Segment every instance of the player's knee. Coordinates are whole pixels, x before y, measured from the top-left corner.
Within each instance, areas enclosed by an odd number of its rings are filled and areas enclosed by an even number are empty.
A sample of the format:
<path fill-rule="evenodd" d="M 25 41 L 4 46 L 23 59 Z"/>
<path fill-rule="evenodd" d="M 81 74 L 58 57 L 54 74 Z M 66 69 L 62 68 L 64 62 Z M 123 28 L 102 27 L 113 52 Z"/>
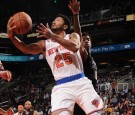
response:
<path fill-rule="evenodd" d="M 58 114 L 60 115 L 71 115 L 71 113 L 67 111 L 62 111 L 62 112 Z"/>
<path fill-rule="evenodd" d="M 62 110 L 59 110 L 52 112 L 52 115 L 73 115 L 71 111 L 67 109 L 65 110 L 66 109 Z"/>
<path fill-rule="evenodd" d="M 89 115 L 102 115 L 98 112 L 93 112 L 95 113 L 86 114 Z"/>

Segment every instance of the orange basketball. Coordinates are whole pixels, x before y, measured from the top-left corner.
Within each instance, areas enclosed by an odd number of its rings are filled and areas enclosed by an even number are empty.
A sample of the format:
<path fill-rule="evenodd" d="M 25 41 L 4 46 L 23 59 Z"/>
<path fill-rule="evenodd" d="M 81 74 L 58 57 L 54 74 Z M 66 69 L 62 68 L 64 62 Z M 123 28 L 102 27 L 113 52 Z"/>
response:
<path fill-rule="evenodd" d="M 25 34 L 29 32 L 32 27 L 32 19 L 31 18 L 27 13 L 23 12 L 19 12 L 17 13 L 12 16 L 14 20 L 14 26 L 16 26 L 15 30 L 14 28 L 15 33 L 20 34 Z"/>

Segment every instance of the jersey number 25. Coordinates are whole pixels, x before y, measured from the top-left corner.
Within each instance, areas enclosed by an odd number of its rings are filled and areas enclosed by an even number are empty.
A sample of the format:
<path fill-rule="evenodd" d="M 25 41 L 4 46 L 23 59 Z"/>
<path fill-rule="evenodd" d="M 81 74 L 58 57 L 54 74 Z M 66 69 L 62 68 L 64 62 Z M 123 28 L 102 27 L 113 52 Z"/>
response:
<path fill-rule="evenodd" d="M 56 55 L 55 59 L 56 63 L 56 67 L 59 68 L 64 66 L 64 63 L 68 65 L 72 63 L 72 59 L 70 55 L 70 52 L 66 52 L 68 53 L 64 53 Z M 65 61 L 62 61 L 63 60 Z"/>

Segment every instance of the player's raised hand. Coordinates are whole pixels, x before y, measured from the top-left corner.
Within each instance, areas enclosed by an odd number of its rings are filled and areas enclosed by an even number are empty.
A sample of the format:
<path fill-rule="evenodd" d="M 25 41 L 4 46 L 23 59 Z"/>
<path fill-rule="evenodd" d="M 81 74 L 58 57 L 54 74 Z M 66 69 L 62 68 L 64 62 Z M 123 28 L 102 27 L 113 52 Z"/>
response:
<path fill-rule="evenodd" d="M 71 10 L 74 15 L 79 14 L 80 8 L 80 2 L 76 0 L 73 0 L 69 2 L 68 6 L 70 10 Z"/>
<path fill-rule="evenodd" d="M 45 27 L 42 23 L 38 26 L 38 30 L 36 30 L 39 34 L 40 35 L 36 37 L 41 38 L 42 37 L 46 38 L 50 38 L 50 40 L 53 34 L 54 34 L 51 30 L 47 22 L 46 26 Z"/>

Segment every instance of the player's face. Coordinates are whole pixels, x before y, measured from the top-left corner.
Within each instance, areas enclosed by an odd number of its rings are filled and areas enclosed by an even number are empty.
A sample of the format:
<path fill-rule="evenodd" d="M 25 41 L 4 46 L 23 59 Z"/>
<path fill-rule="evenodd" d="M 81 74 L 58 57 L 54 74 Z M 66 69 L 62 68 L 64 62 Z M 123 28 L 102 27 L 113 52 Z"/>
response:
<path fill-rule="evenodd" d="M 84 42 L 84 46 L 87 50 L 87 48 L 91 48 L 91 43 L 90 38 L 87 34 L 86 36 L 82 36 L 83 42 Z"/>
<path fill-rule="evenodd" d="M 64 30 L 64 21 L 62 17 L 57 17 L 57 19 L 56 17 L 52 23 L 51 28 L 51 29 L 55 31 L 56 30 Z"/>
<path fill-rule="evenodd" d="M 27 110 L 31 109 L 31 105 L 32 107 L 31 102 L 28 101 L 24 103 L 26 104 L 24 105 L 26 110 Z"/>

